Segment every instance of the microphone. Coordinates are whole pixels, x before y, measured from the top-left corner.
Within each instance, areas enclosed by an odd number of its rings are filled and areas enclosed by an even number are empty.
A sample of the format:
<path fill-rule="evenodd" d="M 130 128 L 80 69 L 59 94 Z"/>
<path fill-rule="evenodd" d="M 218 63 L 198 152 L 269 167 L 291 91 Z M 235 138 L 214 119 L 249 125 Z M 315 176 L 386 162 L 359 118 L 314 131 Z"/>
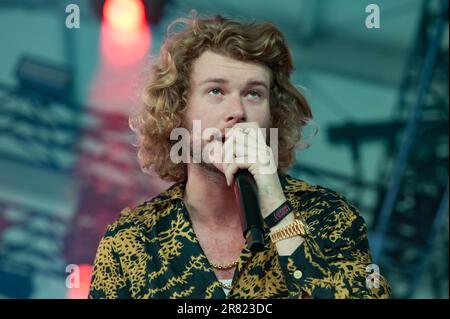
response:
<path fill-rule="evenodd" d="M 241 223 L 244 237 L 250 250 L 253 254 L 262 250 L 264 246 L 264 230 L 263 221 L 259 205 L 258 196 L 258 190 L 253 176 L 249 171 L 240 169 L 234 176 L 234 189 L 241 211 Z"/>

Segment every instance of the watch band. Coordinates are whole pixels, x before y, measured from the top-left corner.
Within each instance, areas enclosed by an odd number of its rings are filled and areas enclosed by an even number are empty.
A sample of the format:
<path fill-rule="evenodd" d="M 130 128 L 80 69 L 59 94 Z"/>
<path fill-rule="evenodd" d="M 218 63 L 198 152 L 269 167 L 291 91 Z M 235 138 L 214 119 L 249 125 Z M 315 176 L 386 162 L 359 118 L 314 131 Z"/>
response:
<path fill-rule="evenodd" d="M 271 228 L 278 224 L 281 220 L 293 210 L 291 206 L 287 200 L 282 204 L 270 214 L 266 217 L 264 218 L 264 222 L 267 227 Z"/>
<path fill-rule="evenodd" d="M 274 243 L 296 236 L 300 236 L 305 237 L 307 233 L 307 227 L 301 220 L 297 219 L 294 222 L 275 231 L 270 232 L 269 236 L 270 236 L 271 241 Z"/>

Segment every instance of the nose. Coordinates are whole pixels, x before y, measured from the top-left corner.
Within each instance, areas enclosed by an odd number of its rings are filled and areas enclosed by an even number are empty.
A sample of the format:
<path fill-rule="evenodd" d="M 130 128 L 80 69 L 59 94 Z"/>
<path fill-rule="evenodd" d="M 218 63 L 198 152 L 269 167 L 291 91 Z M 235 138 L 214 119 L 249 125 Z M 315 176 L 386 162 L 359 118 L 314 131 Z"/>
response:
<path fill-rule="evenodd" d="M 226 122 L 231 126 L 235 124 L 235 123 L 244 122 L 246 121 L 246 116 L 244 106 L 240 97 L 236 97 L 231 99 L 229 107 L 226 109 L 228 109 L 226 118 Z"/>

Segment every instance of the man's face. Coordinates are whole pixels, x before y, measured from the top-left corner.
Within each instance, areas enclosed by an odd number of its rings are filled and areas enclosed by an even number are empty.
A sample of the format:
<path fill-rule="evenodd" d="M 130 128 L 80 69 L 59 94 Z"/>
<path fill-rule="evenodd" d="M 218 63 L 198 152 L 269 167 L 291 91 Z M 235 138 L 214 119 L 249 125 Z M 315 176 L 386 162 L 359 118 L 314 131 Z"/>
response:
<path fill-rule="evenodd" d="M 233 127 L 236 123 L 245 122 L 256 122 L 259 127 L 268 129 L 270 124 L 270 108 L 269 103 L 271 74 L 269 69 L 263 65 L 239 61 L 207 50 L 194 62 L 190 81 L 190 91 L 185 118 L 186 125 L 192 131 L 193 120 L 201 120 L 202 131 L 208 128 L 217 128 L 225 137 L 225 129 Z M 213 165 L 203 164 L 205 168 L 216 171 Z M 201 144 L 203 148 L 209 141 L 202 140 Z"/>

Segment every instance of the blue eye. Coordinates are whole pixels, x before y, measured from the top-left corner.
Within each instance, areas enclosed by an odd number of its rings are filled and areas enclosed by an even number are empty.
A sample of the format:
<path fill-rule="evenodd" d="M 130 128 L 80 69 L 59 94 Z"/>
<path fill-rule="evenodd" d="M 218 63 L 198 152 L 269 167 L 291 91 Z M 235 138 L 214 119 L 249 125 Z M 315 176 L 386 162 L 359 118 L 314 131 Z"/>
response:
<path fill-rule="evenodd" d="M 223 93 L 222 92 L 219 88 L 214 88 L 208 91 L 208 93 L 209 95 L 214 96 L 218 96 Z"/>
<path fill-rule="evenodd" d="M 247 95 L 249 95 L 252 99 L 256 99 L 261 97 L 261 95 L 258 91 L 252 90 L 250 91 L 249 91 Z"/>

